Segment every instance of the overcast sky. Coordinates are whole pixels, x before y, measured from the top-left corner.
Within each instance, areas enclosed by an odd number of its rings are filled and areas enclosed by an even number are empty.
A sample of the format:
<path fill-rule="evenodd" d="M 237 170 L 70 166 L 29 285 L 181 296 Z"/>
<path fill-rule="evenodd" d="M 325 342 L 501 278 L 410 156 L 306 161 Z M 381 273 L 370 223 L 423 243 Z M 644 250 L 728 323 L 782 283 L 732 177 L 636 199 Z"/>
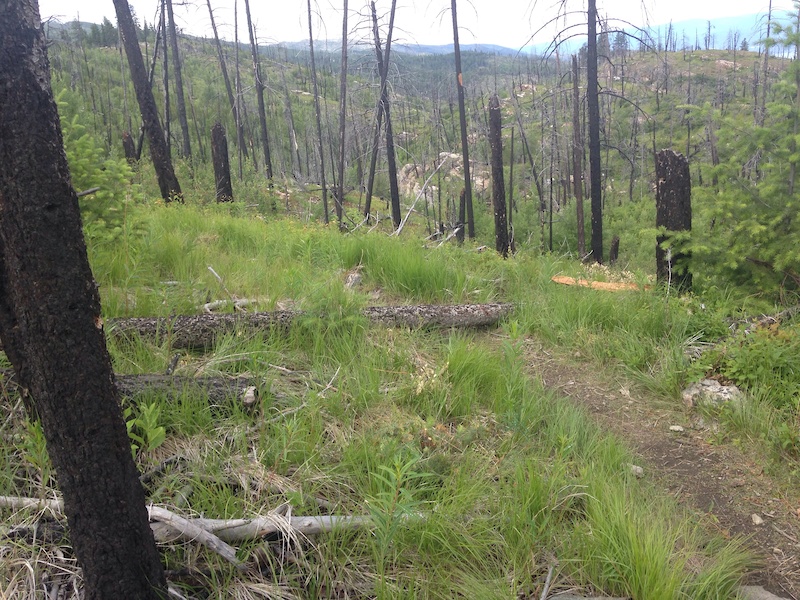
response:
<path fill-rule="evenodd" d="M 458 0 L 460 43 L 496 44 L 514 48 L 524 46 L 539 28 L 559 15 L 559 2 L 551 0 Z M 655 25 L 692 19 L 706 19 L 756 13 L 766 13 L 769 0 L 597 0 L 599 13 L 613 19 L 620 19 L 636 25 Z M 395 22 L 395 40 L 410 43 L 443 44 L 452 42 L 452 25 L 448 0 L 398 0 Z M 308 36 L 306 0 L 249 0 L 260 43 L 303 40 Z M 82 21 L 101 23 L 104 16 L 116 23 L 112 0 L 39 0 L 41 18 L 55 17 L 62 21 L 69 21 L 79 16 Z M 316 14 L 314 19 L 315 39 L 340 39 L 343 0 L 312 0 L 312 9 Z M 206 0 L 174 0 L 177 25 L 190 34 L 211 36 Z M 233 39 L 234 12 L 233 7 L 236 0 L 211 0 L 220 34 L 227 39 Z M 349 0 L 349 27 L 352 39 L 366 35 L 367 0 Z M 160 0 L 129 0 L 139 18 L 152 23 Z M 566 0 L 566 11 L 585 11 L 586 0 Z M 390 0 L 375 0 L 379 15 L 388 11 Z M 773 0 L 773 8 L 791 9 L 791 0 Z M 537 42 L 552 38 L 552 33 L 545 29 L 532 41 Z M 239 0 L 240 21 L 244 21 L 244 1 Z M 563 19 L 558 23 L 563 28 Z"/>

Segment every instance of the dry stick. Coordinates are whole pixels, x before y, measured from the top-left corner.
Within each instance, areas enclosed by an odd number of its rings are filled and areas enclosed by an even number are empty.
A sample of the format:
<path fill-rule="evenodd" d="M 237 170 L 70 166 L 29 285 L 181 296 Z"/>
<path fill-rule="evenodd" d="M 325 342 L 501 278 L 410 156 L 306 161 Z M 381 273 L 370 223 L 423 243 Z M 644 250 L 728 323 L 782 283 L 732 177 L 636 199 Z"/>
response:
<path fill-rule="evenodd" d="M 553 565 L 550 565 L 540 600 L 546 600 L 551 585 L 554 569 Z"/>
<path fill-rule="evenodd" d="M 246 565 L 237 559 L 233 548 L 218 537 L 210 530 L 203 526 L 202 519 L 186 519 L 177 515 L 166 509 L 152 505 L 147 507 L 150 518 L 166 525 L 173 534 L 171 539 L 179 539 L 187 541 L 198 541 L 233 564 L 240 570 L 246 569 Z M 13 510 L 32 509 L 41 510 L 45 509 L 63 515 L 63 501 L 59 499 L 50 500 L 20 497 L 0 496 L 0 507 L 9 508 Z"/>
<path fill-rule="evenodd" d="M 179 533 L 182 538 L 187 538 L 191 541 L 198 541 L 233 564 L 238 570 L 246 570 L 247 566 L 237 558 L 235 549 L 223 541 L 200 524 L 198 519 L 189 520 L 161 507 L 149 506 L 148 512 L 151 519 L 167 525 L 173 530 Z"/>
<path fill-rule="evenodd" d="M 276 514 L 266 516 L 249 519 L 230 519 L 226 520 L 198 518 L 189 520 L 198 527 L 213 534 L 219 539 L 229 543 L 254 540 L 273 534 L 279 533 L 308 536 L 317 535 L 341 528 L 354 529 L 373 524 L 370 516 L 343 516 L 331 515 L 296 517 L 286 517 Z M 157 522 L 153 528 L 156 541 L 175 540 L 176 530 L 169 527 L 162 527 Z M 183 532 L 177 531 L 179 541 L 192 541 L 192 536 L 183 536 Z"/>

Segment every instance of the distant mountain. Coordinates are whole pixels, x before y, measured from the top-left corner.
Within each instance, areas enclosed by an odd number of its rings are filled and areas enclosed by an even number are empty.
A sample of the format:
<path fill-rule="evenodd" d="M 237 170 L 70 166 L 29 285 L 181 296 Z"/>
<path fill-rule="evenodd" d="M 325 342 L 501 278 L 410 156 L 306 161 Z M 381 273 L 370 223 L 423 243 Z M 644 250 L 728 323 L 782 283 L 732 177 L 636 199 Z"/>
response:
<path fill-rule="evenodd" d="M 668 29 L 672 27 L 676 48 L 693 47 L 705 48 L 710 26 L 709 48 L 727 49 L 735 40 L 738 48 L 745 39 L 751 49 L 757 48 L 765 32 L 765 13 L 759 13 L 730 17 L 722 17 L 709 20 L 695 19 L 650 26 L 643 29 L 656 46 L 666 40 Z M 520 53 L 538 55 L 553 52 L 553 41 L 543 41 L 517 49 L 494 44 L 461 44 L 462 52 L 476 52 L 504 56 L 513 56 Z M 418 56 L 429 55 L 445 55 L 453 52 L 453 44 L 420 44 L 398 43 L 391 48 L 398 53 Z M 559 45 L 561 54 L 576 53 L 586 42 L 586 35 L 577 35 Z M 340 40 L 315 40 L 315 49 L 322 52 L 340 52 Z M 307 40 L 270 44 L 297 51 L 307 51 L 309 46 Z M 61 30 L 76 26 L 72 22 L 63 24 L 51 19 L 45 24 L 51 36 Z M 773 21 L 784 22 L 790 19 L 788 11 L 778 11 L 773 14 Z M 642 31 L 626 27 L 627 32 L 642 39 Z M 92 24 L 81 22 L 80 26 L 88 33 Z M 631 47 L 637 47 L 639 43 L 632 39 Z M 363 50 L 372 52 L 371 47 L 363 46 Z M 612 19 L 609 26 L 614 27 Z"/>

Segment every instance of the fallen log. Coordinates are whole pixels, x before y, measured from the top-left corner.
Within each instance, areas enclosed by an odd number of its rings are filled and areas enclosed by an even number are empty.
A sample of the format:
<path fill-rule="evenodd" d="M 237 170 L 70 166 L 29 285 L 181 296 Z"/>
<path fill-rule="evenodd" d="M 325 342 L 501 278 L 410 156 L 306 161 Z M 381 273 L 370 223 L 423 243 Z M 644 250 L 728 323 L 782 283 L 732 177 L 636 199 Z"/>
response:
<path fill-rule="evenodd" d="M 220 336 L 240 332 L 271 331 L 287 331 L 298 318 L 314 316 L 304 311 L 276 311 L 236 314 L 208 314 L 167 317 L 116 318 L 107 320 L 107 328 L 110 335 L 123 339 L 137 337 L 156 343 L 168 341 L 173 349 L 205 349 L 213 346 L 215 339 Z M 378 307 L 368 307 L 362 311 L 362 315 L 374 323 L 389 326 L 402 326 L 414 328 L 484 327 L 493 325 L 512 311 L 514 305 L 506 303 L 459 305 L 425 305 Z"/>
<path fill-rule="evenodd" d="M 135 401 L 140 395 L 153 393 L 163 395 L 171 401 L 188 394 L 207 398 L 210 405 L 220 405 L 234 398 L 244 402 L 249 392 L 254 392 L 256 398 L 260 386 L 256 379 L 244 376 L 232 377 L 197 377 L 153 374 L 129 375 L 115 374 L 115 381 L 121 396 Z M 15 394 L 20 394 L 13 369 L 0 369 L 0 378 L 6 391 Z"/>
<path fill-rule="evenodd" d="M 116 384 L 121 396 L 134 399 L 145 393 L 163 394 L 170 399 L 178 398 L 184 394 L 207 398 L 210 405 L 222 404 L 233 398 L 242 399 L 250 388 L 259 386 L 252 377 L 194 377 L 150 374 L 136 375 L 117 375 L 115 377 Z"/>

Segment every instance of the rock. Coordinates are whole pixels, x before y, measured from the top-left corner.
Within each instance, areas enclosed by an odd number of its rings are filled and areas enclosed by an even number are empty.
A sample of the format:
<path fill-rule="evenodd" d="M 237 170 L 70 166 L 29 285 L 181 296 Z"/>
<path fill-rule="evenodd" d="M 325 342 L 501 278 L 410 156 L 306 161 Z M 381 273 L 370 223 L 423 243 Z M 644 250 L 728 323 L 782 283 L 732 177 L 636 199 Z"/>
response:
<path fill-rule="evenodd" d="M 760 515 L 754 513 L 751 516 L 752 521 L 754 525 L 759 526 L 763 525 L 765 523 L 764 522 L 763 518 L 759 516 Z"/>
<path fill-rule="evenodd" d="M 775 595 L 767 591 L 762 586 L 742 586 L 740 589 L 740 598 L 743 600 L 786 600 L 786 599 Z"/>
<path fill-rule="evenodd" d="M 683 400 L 687 407 L 692 407 L 700 405 L 707 405 L 715 407 L 720 407 L 728 403 L 733 403 L 737 404 L 743 402 L 744 396 L 740 389 L 734 385 L 722 385 L 717 381 L 709 379 L 705 379 L 701 381 L 692 384 L 682 392 L 682 396 Z"/>
<path fill-rule="evenodd" d="M 682 426 L 678 425 L 673 425 L 669 427 L 669 431 L 674 432 L 681 433 L 685 431 L 685 430 Z"/>
<path fill-rule="evenodd" d="M 642 467 L 635 465 L 631 464 L 629 465 L 631 473 L 638 478 L 642 478 L 644 475 L 644 470 Z"/>

